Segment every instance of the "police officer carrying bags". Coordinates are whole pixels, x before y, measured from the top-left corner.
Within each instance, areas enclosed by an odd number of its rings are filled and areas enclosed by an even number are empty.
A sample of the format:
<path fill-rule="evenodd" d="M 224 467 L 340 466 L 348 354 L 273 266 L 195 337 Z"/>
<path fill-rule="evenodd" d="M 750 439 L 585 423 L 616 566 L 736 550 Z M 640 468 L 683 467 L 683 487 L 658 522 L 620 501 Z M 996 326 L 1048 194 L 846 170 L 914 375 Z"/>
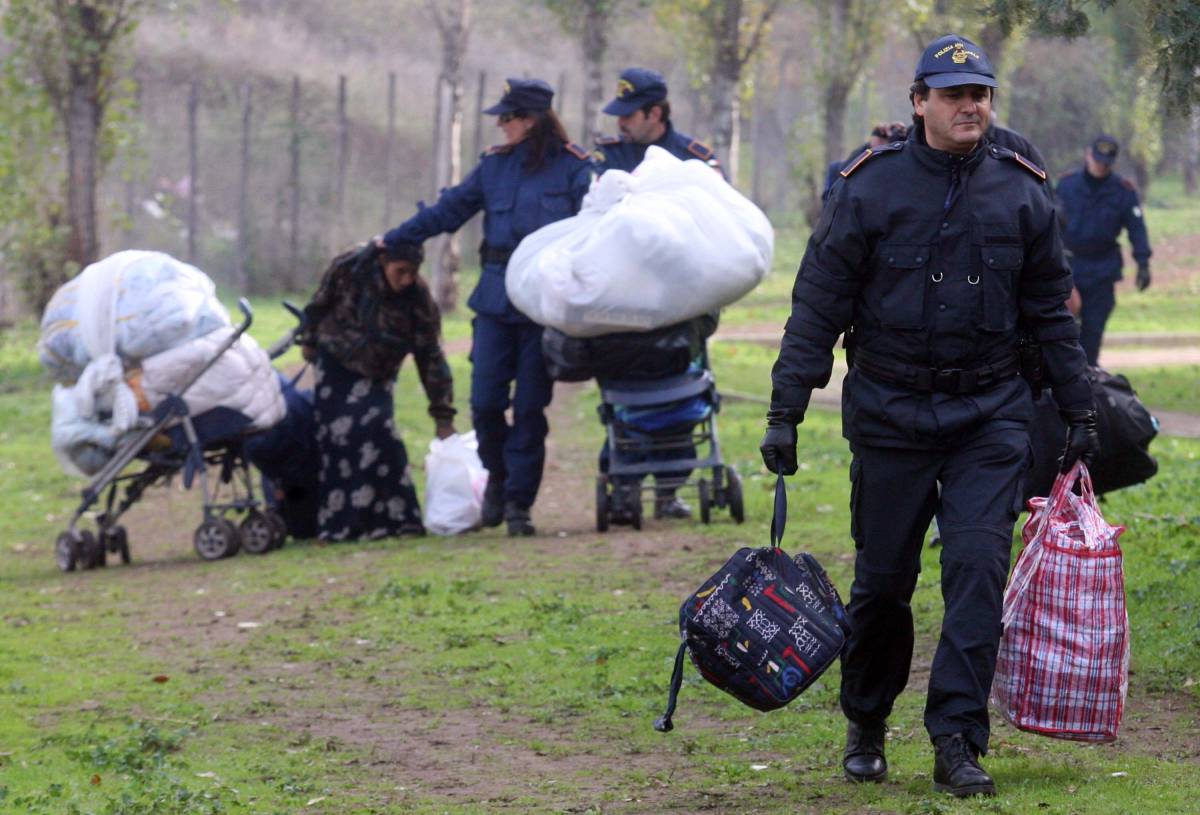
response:
<path fill-rule="evenodd" d="M 1100 135 L 1085 154 L 1085 167 L 1060 178 L 1057 193 L 1065 217 L 1064 238 L 1066 249 L 1070 252 L 1073 277 L 1081 299 L 1081 343 L 1091 365 L 1097 365 L 1105 325 L 1115 305 L 1114 284 L 1122 278 L 1122 255 L 1117 239 L 1122 229 L 1126 229 L 1137 265 L 1136 285 L 1139 291 L 1146 289 L 1151 281 L 1149 262 L 1152 252 L 1137 192 L 1133 184 L 1112 170 L 1120 147 L 1112 136 Z"/>
<path fill-rule="evenodd" d="M 1040 169 L 1023 157 L 986 139 L 995 74 L 979 46 L 960 36 L 945 36 L 925 49 L 910 90 L 915 123 L 906 140 L 866 151 L 844 168 L 810 240 L 795 282 L 792 311 L 772 373 L 772 400 L 761 450 L 767 468 L 785 474 L 795 473 L 797 434 L 813 388 L 825 387 L 832 372 L 832 346 L 847 331 L 853 359 L 843 387 L 843 431 L 851 446 L 851 531 L 857 551 L 849 611 L 853 631 L 842 658 L 841 706 L 849 722 L 843 768 L 850 781 L 882 781 L 888 773 L 884 750 L 887 717 L 908 679 L 914 642 L 911 600 L 919 572 L 922 540 L 935 514 L 940 528 L 944 618 L 931 669 L 924 722 L 935 749 L 934 788 L 957 795 L 994 794 L 994 783 L 978 763 L 990 738 L 987 704 L 1001 631 L 1002 596 L 1030 447 L 1026 426 L 1033 412 L 1030 388 L 1018 373 L 1018 320 L 1031 331 L 1042 351 L 1043 367 L 1069 429 L 1062 468 L 1095 456 L 1099 446 L 1078 330 L 1065 305 L 1072 279 L 1063 259 L 1057 218 Z"/>
<path fill-rule="evenodd" d="M 473 325 L 471 396 L 472 421 L 479 443 L 479 455 L 489 474 L 483 509 L 483 525 L 496 526 L 505 520 L 509 535 L 532 535 L 535 531 L 529 515 L 542 479 L 548 425 L 543 411 L 552 397 L 552 383 L 546 371 L 541 348 L 542 329 L 514 307 L 506 295 L 505 276 L 508 259 L 523 238 L 543 226 L 576 214 L 592 180 L 592 156 L 569 140 L 551 107 L 554 90 L 543 80 L 511 78 L 500 101 L 483 113 L 495 115 L 507 141 L 484 152 L 478 165 L 459 185 L 443 190 L 434 206 L 425 207 L 382 238 L 388 248 L 406 244 L 417 245 L 438 234 L 456 231 L 480 210 L 484 210 L 484 242 L 481 248 L 482 275 L 467 304 L 476 312 Z M 513 421 L 510 426 L 504 413 L 511 405 Z"/>

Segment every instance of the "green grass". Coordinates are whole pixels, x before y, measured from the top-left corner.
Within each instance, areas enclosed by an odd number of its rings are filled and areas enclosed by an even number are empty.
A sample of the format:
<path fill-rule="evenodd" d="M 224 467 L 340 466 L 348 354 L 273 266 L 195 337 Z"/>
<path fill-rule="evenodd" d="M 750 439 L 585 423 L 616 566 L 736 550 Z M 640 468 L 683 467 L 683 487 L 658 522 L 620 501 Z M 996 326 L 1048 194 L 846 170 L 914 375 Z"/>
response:
<path fill-rule="evenodd" d="M 293 543 L 268 556 L 202 564 L 189 552 L 140 566 L 61 576 L 52 563 L 51 543 L 76 504 L 78 484 L 60 473 L 49 449 L 49 387 L 37 371 L 32 324 L 0 338 L 0 813 L 91 813 L 177 815 L 221 813 L 645 813 L 671 807 L 680 812 L 833 813 L 1166 813 L 1194 811 L 1200 791 L 1193 749 L 1200 697 L 1200 441 L 1160 437 L 1153 446 L 1161 471 L 1152 481 L 1105 497 L 1105 517 L 1129 527 L 1122 538 L 1134 651 L 1125 736 L 1113 747 L 1091 747 L 1036 738 L 997 724 L 987 765 L 1001 788 L 996 800 L 959 802 L 930 793 L 931 753 L 922 726 L 923 686 L 902 694 L 890 725 L 891 781 L 881 786 L 850 786 L 839 777 L 843 732 L 836 667 L 788 708 L 766 715 L 754 713 L 686 671 L 674 733 L 662 735 L 649 726 L 662 708 L 676 643 L 678 603 L 740 545 L 766 545 L 773 482 L 757 458 L 764 406 L 728 398 L 718 418 L 725 457 L 745 478 L 747 523 L 680 523 L 641 532 L 642 546 L 571 529 L 556 537 L 516 541 L 491 533 L 448 539 L 392 540 L 352 546 Z M 800 430 L 801 470 L 788 481 L 791 505 L 786 548 L 814 552 L 846 595 L 853 569 L 847 517 L 849 455 L 836 412 L 813 409 Z M 571 401 L 552 430 L 558 479 L 568 479 L 570 515 L 586 528 L 592 512 L 589 480 L 600 438 L 594 385 L 555 394 Z M 713 343 L 712 362 L 722 389 L 765 397 L 776 349 L 745 343 Z M 797 253 L 744 303 L 726 313 L 726 325 L 782 321 L 801 242 L 781 233 Z M 926 550 L 916 596 L 917 670 L 927 667 L 941 616 L 939 551 Z M 490 778 L 493 788 L 471 794 L 408 781 L 411 771 L 381 761 L 379 743 L 391 740 L 392 751 L 433 763 L 443 754 L 470 758 L 446 771 L 466 784 Z M 1198 373 L 1195 366 L 1140 372 L 1135 382 L 1146 403 L 1162 409 L 1194 409 Z M 433 428 L 411 363 L 396 387 L 397 425 L 418 467 Z M 286 330 L 290 319 L 272 300 L 256 300 L 253 334 L 265 346 Z M 454 723 L 483 722 L 464 734 L 476 747 L 439 743 Z M 466 405 L 470 365 L 454 354 L 459 405 Z M 363 728 L 338 738 L 317 727 L 346 717 Z M 218 637 L 208 635 L 249 617 L 263 627 Z M 445 321 L 449 338 L 469 335 L 467 315 Z M 151 636 L 169 623 L 173 637 Z"/>
<path fill-rule="evenodd" d="M 1163 410 L 1195 413 L 1200 411 L 1200 365 L 1190 365 L 1156 368 L 1140 368 L 1130 372 L 1131 381 L 1143 402 L 1149 407 Z"/>
<path fill-rule="evenodd" d="M 1193 196 L 1189 198 L 1183 190 L 1182 176 L 1170 176 L 1155 179 L 1144 199 L 1144 216 L 1153 246 L 1153 241 L 1196 234 L 1196 224 L 1200 222 L 1200 198 Z"/>

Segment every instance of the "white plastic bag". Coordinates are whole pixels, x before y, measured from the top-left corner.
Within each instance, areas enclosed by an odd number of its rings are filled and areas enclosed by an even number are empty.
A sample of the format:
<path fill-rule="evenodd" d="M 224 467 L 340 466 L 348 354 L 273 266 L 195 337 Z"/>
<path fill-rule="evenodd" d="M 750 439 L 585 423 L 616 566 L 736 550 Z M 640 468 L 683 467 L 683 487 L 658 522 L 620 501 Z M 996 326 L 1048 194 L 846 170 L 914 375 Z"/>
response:
<path fill-rule="evenodd" d="M 578 215 L 552 223 L 525 237 L 511 257 L 506 274 L 506 289 L 512 304 L 537 323 L 554 327 L 571 336 L 586 337 L 622 331 L 650 330 L 703 315 L 734 302 L 754 288 L 770 269 L 773 251 L 773 230 L 765 215 L 702 161 L 682 161 L 653 145 L 633 174 L 613 169 L 603 174 L 589 192 Z"/>
<path fill-rule="evenodd" d="M 484 493 L 489 475 L 478 455 L 478 445 L 474 430 L 464 434 L 455 434 L 446 439 L 435 439 L 430 442 L 429 451 L 425 458 L 426 482 L 426 503 L 424 515 L 424 524 L 428 532 L 437 535 L 453 535 L 479 526 Z"/>

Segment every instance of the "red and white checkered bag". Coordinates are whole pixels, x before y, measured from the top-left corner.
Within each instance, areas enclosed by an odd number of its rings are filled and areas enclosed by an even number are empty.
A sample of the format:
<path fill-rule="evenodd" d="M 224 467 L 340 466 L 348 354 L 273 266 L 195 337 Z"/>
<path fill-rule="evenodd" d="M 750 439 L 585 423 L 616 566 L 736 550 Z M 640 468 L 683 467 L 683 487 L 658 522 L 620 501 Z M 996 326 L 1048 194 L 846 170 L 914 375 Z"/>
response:
<path fill-rule="evenodd" d="M 1049 497 L 1029 500 L 1030 516 L 1022 530 L 1024 546 L 1005 591 L 1002 635 L 991 695 L 992 703 L 1007 721 L 1019 729 L 1056 738 L 1105 743 L 1116 739 L 1126 697 L 1130 646 L 1122 560 L 1118 539 L 1125 527 L 1108 525 L 1098 509 L 1089 472 L 1081 462 L 1068 473 L 1058 475 Z M 1082 495 L 1075 495 L 1071 487 L 1079 479 Z"/>

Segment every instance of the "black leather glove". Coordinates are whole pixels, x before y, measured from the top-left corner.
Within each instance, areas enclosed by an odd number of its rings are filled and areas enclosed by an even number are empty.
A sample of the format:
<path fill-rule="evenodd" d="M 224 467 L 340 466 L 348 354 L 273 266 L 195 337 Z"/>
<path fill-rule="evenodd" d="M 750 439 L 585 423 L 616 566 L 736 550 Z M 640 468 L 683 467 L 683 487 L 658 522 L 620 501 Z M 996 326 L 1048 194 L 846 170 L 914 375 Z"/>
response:
<path fill-rule="evenodd" d="M 1100 451 L 1100 443 L 1097 431 L 1096 414 L 1094 410 L 1065 410 L 1059 412 L 1068 427 L 1065 449 L 1060 461 L 1060 472 L 1067 473 L 1079 459 L 1090 467 Z"/>
<path fill-rule="evenodd" d="M 1143 291 L 1151 285 L 1151 275 L 1148 263 L 1143 263 L 1138 266 L 1136 277 L 1136 286 L 1139 291 Z"/>
<path fill-rule="evenodd" d="M 782 408 L 771 408 L 767 414 L 767 429 L 759 448 L 765 465 L 773 473 L 784 475 L 793 475 L 797 470 L 797 437 L 796 426 L 804 419 L 801 411 Z"/>

